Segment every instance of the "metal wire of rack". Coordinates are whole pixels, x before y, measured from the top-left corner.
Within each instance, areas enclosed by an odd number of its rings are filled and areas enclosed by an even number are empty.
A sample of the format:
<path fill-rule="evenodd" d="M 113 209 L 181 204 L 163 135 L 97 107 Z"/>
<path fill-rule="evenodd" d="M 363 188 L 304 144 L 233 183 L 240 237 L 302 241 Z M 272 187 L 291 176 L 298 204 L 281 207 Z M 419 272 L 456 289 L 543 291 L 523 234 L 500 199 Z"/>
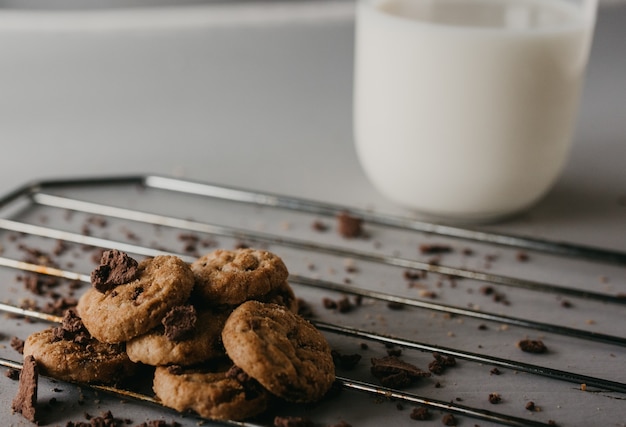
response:
<path fill-rule="evenodd" d="M 434 388 L 419 386 L 404 391 L 381 387 L 367 372 L 366 366 L 354 371 L 338 371 L 338 383 L 367 401 L 374 398 L 425 406 L 437 411 L 451 413 L 488 424 L 521 426 L 550 425 L 548 416 L 502 405 L 502 413 L 477 398 L 476 383 L 486 381 L 475 374 L 486 365 L 494 372 L 505 369 L 529 396 L 537 383 L 558 393 L 572 394 L 571 384 L 596 393 L 576 394 L 572 405 L 595 407 L 601 394 L 605 414 L 623 414 L 619 406 L 626 389 L 624 366 L 626 340 L 623 331 L 626 298 L 625 253 L 603 249 L 420 222 L 337 205 L 158 176 L 135 176 L 41 181 L 28 184 L 0 199 L 0 264 L 5 282 L 11 274 L 34 274 L 87 285 L 91 265 L 86 250 L 119 249 L 141 257 L 173 252 L 188 261 L 215 246 L 257 245 L 275 251 L 284 258 L 291 271 L 290 280 L 297 294 L 313 304 L 316 316 L 310 320 L 342 351 L 379 347 L 382 352 L 394 347 L 423 364 L 429 352 L 453 356 L 464 366 L 436 380 Z M 58 315 L 43 313 L 35 298 L 13 288 L 3 291 L 0 311 L 16 316 L 51 322 L 60 321 Z M 561 350 L 540 358 L 523 354 L 511 344 L 516 338 L 534 335 L 553 343 Z M 344 211 L 363 221 L 366 237 L 346 240 L 333 231 L 333 220 Z M 24 252 L 35 247 L 39 260 L 58 243 L 84 248 L 81 256 L 78 249 L 54 265 L 35 259 L 23 259 Z M 148 393 L 98 386 L 89 386 L 122 397 L 158 405 L 158 401 Z M 325 309 L 324 300 L 349 297 L 355 302 L 351 313 L 344 314 Z M 0 365 L 19 370 L 20 364 L 8 350 L 1 354 Z M 381 419 L 408 420 L 408 415 L 389 409 Z M 582 349 L 591 354 L 584 364 L 567 358 Z M 339 403 L 325 403 L 331 418 L 341 409 Z M 610 357 L 601 370 L 595 367 L 600 356 L 609 353 Z M 580 269 L 578 283 L 563 272 Z M 603 272 L 600 286 L 590 286 L 591 279 L 597 281 L 598 271 Z M 600 316 L 598 321 L 581 322 L 581 316 Z M 36 301 L 34 307 L 18 303 L 25 298 Z M 225 424 L 254 426 L 258 424 L 233 422 Z M 455 398 L 441 389 L 465 396 Z M 88 222 L 95 217 L 102 219 L 98 224 Z M 514 331 L 520 331 L 515 338 L 506 336 Z M 458 382 L 445 382 L 450 375 Z M 16 322 L 10 317 L 1 322 Z M 573 304 L 579 310 L 567 310 Z"/>

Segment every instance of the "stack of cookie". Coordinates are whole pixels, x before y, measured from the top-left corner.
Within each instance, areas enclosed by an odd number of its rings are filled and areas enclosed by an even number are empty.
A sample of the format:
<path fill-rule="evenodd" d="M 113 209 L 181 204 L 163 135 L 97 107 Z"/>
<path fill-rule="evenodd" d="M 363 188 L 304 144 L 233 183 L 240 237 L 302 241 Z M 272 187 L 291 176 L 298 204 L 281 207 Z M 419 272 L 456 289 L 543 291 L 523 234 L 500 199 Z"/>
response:
<path fill-rule="evenodd" d="M 154 366 L 153 389 L 163 404 L 180 411 L 193 411 L 205 418 L 240 420 L 261 414 L 276 398 L 291 402 L 311 402 L 320 399 L 330 388 L 334 380 L 334 366 L 329 345 L 319 331 L 297 314 L 297 300 L 287 280 L 288 271 L 282 260 L 272 252 L 250 249 L 217 250 L 198 259 L 190 265 L 175 256 L 157 256 L 138 263 L 123 252 L 109 250 L 103 254 L 101 265 L 91 273 L 92 286 L 79 300 L 76 312 L 68 311 L 61 326 L 33 334 L 25 341 L 24 356 L 33 355 L 43 373 L 57 378 L 84 382 L 115 383 L 130 375 L 139 364 Z"/>

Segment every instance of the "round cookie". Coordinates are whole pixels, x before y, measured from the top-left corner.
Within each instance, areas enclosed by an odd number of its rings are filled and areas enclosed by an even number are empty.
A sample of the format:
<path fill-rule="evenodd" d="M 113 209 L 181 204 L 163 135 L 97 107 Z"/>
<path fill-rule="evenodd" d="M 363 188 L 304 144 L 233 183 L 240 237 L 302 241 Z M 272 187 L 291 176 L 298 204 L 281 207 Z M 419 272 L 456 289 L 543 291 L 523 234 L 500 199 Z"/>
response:
<path fill-rule="evenodd" d="M 103 292 L 99 291 L 92 287 L 79 299 L 77 310 L 87 329 L 94 337 L 103 342 L 116 343 L 127 341 L 149 331 L 157 326 L 170 308 L 181 304 L 188 299 L 194 284 L 193 274 L 188 264 L 176 256 L 164 255 L 146 259 L 139 263 L 136 279 Z"/>
<path fill-rule="evenodd" d="M 283 284 L 287 280 L 288 270 L 281 258 L 268 251 L 245 248 L 231 251 L 219 249 L 202 256 L 191 264 L 191 268 L 195 276 L 196 282 L 195 294 L 208 305 L 236 305 L 248 300 L 262 297 Z"/>
<path fill-rule="evenodd" d="M 311 402 L 320 399 L 331 387 L 335 379 L 334 365 L 329 345 L 321 333 L 309 322 L 280 305 L 263 303 L 256 301 L 248 301 L 236 308 L 226 322 L 222 335 L 222 340 L 227 353 L 233 362 L 272 393 L 288 401 L 297 402 Z"/>
<path fill-rule="evenodd" d="M 61 380 L 91 383 L 105 383 L 109 384 L 117 382 L 133 374 L 137 366 L 127 357 L 123 345 L 102 343 L 92 338 L 80 342 L 64 339 L 59 339 L 53 327 L 31 334 L 24 342 L 24 356 L 32 355 L 41 369 L 41 373 Z"/>
<path fill-rule="evenodd" d="M 199 311 L 197 322 L 190 337 L 180 341 L 172 341 L 165 336 L 163 328 L 159 327 L 141 336 L 134 338 L 126 343 L 126 350 L 130 359 L 135 362 L 139 362 L 153 366 L 174 365 L 188 366 L 219 357 L 223 357 L 225 353 L 221 341 L 221 331 L 230 312 L 220 312 L 209 310 Z"/>
<path fill-rule="evenodd" d="M 175 369 L 166 367 L 156 367 L 153 385 L 154 392 L 164 405 L 182 412 L 190 410 L 205 418 L 225 420 L 243 420 L 259 414 L 265 411 L 269 405 L 270 397 L 269 393 L 258 385 L 251 387 L 230 376 L 227 368 L 213 370 L 183 369 L 179 372 Z"/>

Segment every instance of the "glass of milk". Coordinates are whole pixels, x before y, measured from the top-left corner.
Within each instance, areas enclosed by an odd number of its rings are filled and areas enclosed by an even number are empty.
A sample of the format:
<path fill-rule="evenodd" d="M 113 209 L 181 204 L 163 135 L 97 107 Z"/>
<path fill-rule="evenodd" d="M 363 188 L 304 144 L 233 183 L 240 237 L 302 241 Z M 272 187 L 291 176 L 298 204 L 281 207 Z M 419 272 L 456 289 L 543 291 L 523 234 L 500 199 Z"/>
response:
<path fill-rule="evenodd" d="M 597 0 L 359 0 L 357 5 L 354 96 L 354 133 L 357 152 L 364 171 L 376 188 L 394 201 L 435 218 L 460 221 L 487 221 L 501 218 L 526 209 L 539 200 L 553 185 L 564 165 L 571 142 L 595 21 Z"/>

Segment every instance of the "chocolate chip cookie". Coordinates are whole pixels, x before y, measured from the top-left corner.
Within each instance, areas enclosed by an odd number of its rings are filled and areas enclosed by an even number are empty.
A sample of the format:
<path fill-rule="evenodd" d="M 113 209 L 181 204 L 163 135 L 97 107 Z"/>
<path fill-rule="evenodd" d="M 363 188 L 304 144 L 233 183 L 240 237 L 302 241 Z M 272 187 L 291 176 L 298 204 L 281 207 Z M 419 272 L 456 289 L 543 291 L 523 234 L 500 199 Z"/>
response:
<path fill-rule="evenodd" d="M 291 312 L 283 306 L 255 301 L 247 301 L 235 309 L 226 322 L 222 335 L 222 340 L 227 353 L 233 362 L 272 393 L 288 401 L 297 402 L 311 402 L 320 399 L 331 387 L 335 378 L 334 365 L 329 345 L 321 333 L 311 324 L 301 317 Z"/>
<path fill-rule="evenodd" d="M 221 332 L 230 311 L 203 310 L 198 313 L 197 320 L 188 337 L 178 340 L 168 338 L 163 327 L 159 327 L 145 334 L 128 341 L 126 345 L 126 350 L 129 358 L 133 361 L 155 366 L 168 365 L 179 365 L 183 366 L 192 365 L 215 358 L 224 357 L 225 353 L 221 341 Z"/>
<path fill-rule="evenodd" d="M 146 333 L 160 324 L 161 320 L 171 308 L 184 303 L 190 296 L 194 283 L 194 277 L 189 265 L 176 256 L 163 255 L 145 259 L 139 263 L 133 280 L 114 286 L 104 287 L 104 291 L 91 287 L 79 300 L 77 310 L 86 327 L 93 336 L 100 341 L 108 343 L 120 343 Z"/>
<path fill-rule="evenodd" d="M 63 380 L 91 383 L 115 383 L 133 374 L 137 366 L 130 361 L 122 344 L 111 344 L 101 343 L 89 335 L 79 318 L 72 313 L 68 311 L 61 326 L 33 333 L 24 342 L 24 357 L 30 356 L 34 357 L 42 374 Z"/>
<path fill-rule="evenodd" d="M 247 300 L 261 298 L 279 287 L 283 286 L 288 276 L 288 270 L 280 257 L 268 251 L 247 248 L 230 251 L 219 249 L 202 256 L 190 265 L 196 279 L 196 289 L 194 293 L 207 304 L 216 306 L 223 305 L 237 305 Z"/>
<path fill-rule="evenodd" d="M 183 369 L 179 367 L 157 367 L 155 372 L 153 386 L 154 392 L 164 405 L 182 412 L 193 411 L 205 418 L 225 420 L 243 420 L 259 414 L 266 410 L 270 401 L 270 394 L 260 386 L 249 381 L 241 381 L 236 375 L 230 374 L 232 365 L 225 365 L 217 368 L 191 369 Z"/>

